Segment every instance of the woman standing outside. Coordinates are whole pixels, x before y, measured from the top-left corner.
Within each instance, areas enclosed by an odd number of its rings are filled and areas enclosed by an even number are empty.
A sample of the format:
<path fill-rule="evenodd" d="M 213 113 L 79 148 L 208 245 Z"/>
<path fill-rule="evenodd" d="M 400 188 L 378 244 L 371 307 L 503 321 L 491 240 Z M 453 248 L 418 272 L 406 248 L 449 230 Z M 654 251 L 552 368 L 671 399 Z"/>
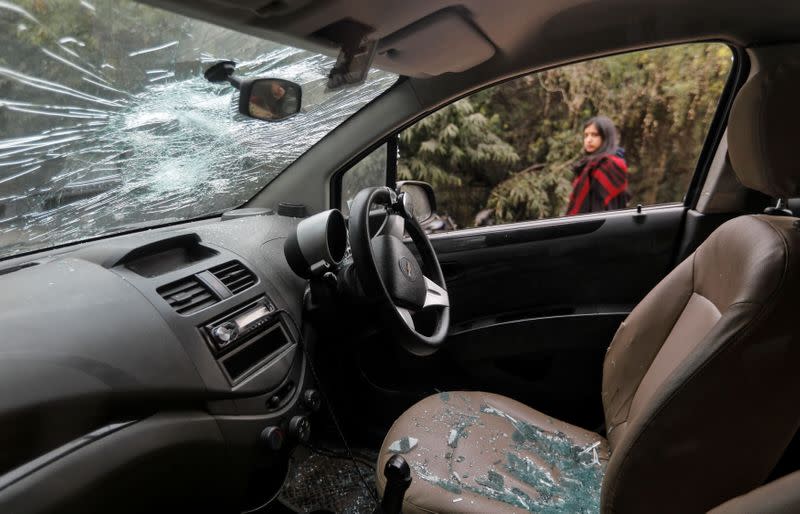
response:
<path fill-rule="evenodd" d="M 575 177 L 572 183 L 573 188 L 567 210 L 567 215 L 604 211 L 624 208 L 629 200 L 628 185 L 628 170 L 623 149 L 618 146 L 617 133 L 612 121 L 604 116 L 596 116 L 584 123 L 583 144 L 584 155 L 574 166 Z"/>

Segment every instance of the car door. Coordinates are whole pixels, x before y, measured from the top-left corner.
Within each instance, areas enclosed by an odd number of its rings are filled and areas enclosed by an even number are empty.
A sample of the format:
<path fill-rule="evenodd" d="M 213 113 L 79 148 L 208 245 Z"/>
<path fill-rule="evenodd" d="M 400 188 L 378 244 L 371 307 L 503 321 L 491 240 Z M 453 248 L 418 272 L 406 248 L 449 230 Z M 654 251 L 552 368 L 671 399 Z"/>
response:
<path fill-rule="evenodd" d="M 632 53 L 572 65 L 516 79 L 466 97 L 416 122 L 371 155 L 387 160 L 387 183 L 392 184 L 396 178 L 432 182 L 438 201 L 437 215 L 426 223 L 450 292 L 452 324 L 445 346 L 432 358 L 414 358 L 385 345 L 371 345 L 363 357 L 362 371 L 376 390 L 407 399 L 433 390 L 481 389 L 508 395 L 556 417 L 595 429 L 603 423 L 600 390 L 604 354 L 615 332 L 632 308 L 711 230 L 730 216 L 703 216 L 693 210 L 703 175 L 719 142 L 732 91 L 742 68 L 727 45 L 696 43 Z M 586 118 L 608 113 L 621 131 L 617 152 L 628 165 L 628 202 L 619 209 L 565 216 L 581 171 L 580 146 Z M 414 370 L 413 374 L 383 373 L 387 359 Z M 366 177 L 364 164 L 352 177 Z M 345 174 L 344 182 L 361 183 Z M 667 122 L 683 124 L 677 127 L 662 127 Z M 690 56 L 696 66 L 684 66 Z M 598 86 L 593 76 L 607 81 Z"/>

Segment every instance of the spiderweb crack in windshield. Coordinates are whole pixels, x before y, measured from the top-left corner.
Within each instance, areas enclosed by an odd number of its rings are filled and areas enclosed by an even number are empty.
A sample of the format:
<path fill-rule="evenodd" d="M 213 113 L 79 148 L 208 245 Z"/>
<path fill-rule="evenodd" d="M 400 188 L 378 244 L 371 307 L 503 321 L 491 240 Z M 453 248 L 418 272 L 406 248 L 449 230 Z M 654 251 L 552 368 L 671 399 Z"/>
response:
<path fill-rule="evenodd" d="M 312 145 L 396 81 L 398 76 L 373 69 L 364 84 L 328 93 L 324 87 L 333 58 L 273 43 L 139 4 L 109 0 L 89 2 L 0 1 L 0 225 L 0 257 L 150 225 L 195 218 L 234 208 L 252 197 Z M 238 115 L 238 92 L 230 85 L 208 83 L 201 74 L 206 67 L 222 58 L 238 61 L 238 76 L 271 76 L 298 82 L 303 88 L 303 109 L 298 115 L 274 124 Z"/>

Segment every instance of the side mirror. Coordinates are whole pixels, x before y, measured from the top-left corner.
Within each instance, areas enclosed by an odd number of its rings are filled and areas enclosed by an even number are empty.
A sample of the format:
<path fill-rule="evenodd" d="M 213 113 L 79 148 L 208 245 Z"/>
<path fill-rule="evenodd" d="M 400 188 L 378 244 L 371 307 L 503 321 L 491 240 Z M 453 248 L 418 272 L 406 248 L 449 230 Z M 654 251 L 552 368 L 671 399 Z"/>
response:
<path fill-rule="evenodd" d="M 423 223 L 432 217 L 436 209 L 436 204 L 435 197 L 432 186 L 425 182 L 417 181 L 398 181 L 396 191 L 404 194 L 403 200 L 406 211 L 412 214 L 418 223 Z"/>
<path fill-rule="evenodd" d="M 284 79 L 268 78 L 243 79 L 233 76 L 236 64 L 232 61 L 221 61 L 208 68 L 204 73 L 205 78 L 211 82 L 228 82 L 240 91 L 239 104 L 239 112 L 247 116 L 268 121 L 280 121 L 290 117 L 300 111 L 302 96 L 302 89 L 300 85 Z"/>

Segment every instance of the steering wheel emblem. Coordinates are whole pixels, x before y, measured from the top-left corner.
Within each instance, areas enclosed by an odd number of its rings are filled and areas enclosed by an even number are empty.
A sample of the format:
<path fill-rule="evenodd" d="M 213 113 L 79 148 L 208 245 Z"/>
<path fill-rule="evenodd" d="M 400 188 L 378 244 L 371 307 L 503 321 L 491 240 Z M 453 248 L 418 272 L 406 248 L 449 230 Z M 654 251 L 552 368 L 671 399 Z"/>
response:
<path fill-rule="evenodd" d="M 403 256 L 398 263 L 401 271 L 406 278 L 412 282 L 416 280 L 417 274 L 415 268 L 409 259 Z"/>

